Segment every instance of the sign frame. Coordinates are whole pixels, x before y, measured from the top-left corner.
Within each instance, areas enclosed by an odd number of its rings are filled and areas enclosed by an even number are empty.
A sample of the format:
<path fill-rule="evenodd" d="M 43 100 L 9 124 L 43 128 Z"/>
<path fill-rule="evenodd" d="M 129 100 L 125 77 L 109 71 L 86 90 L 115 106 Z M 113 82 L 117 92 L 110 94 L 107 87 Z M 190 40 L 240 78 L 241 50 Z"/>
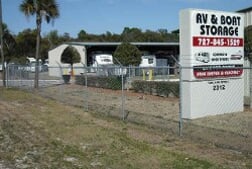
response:
<path fill-rule="evenodd" d="M 237 13 L 220 11 L 197 9 L 185 9 L 180 11 L 180 58 L 182 91 L 181 96 L 181 108 L 182 118 L 187 119 L 193 119 L 213 115 L 243 111 L 244 87 L 243 75 L 244 55 L 244 18 L 243 14 Z"/>

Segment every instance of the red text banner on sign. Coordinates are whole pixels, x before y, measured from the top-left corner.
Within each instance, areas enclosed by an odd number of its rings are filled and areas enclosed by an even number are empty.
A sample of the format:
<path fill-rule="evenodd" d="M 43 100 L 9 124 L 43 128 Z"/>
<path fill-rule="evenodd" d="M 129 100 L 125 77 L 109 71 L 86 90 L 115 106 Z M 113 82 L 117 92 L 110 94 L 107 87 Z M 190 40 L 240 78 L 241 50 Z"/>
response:
<path fill-rule="evenodd" d="M 234 77 L 238 77 L 242 75 L 243 73 L 242 65 L 216 65 L 214 66 L 209 65 L 205 66 L 194 66 L 193 71 L 195 77 L 199 79 L 204 78 L 221 78 Z"/>
<path fill-rule="evenodd" d="M 219 47 L 243 47 L 244 43 L 242 38 L 235 38 L 213 37 L 206 37 L 198 36 L 194 36 L 193 39 L 193 46 L 204 47 L 212 46 Z"/>

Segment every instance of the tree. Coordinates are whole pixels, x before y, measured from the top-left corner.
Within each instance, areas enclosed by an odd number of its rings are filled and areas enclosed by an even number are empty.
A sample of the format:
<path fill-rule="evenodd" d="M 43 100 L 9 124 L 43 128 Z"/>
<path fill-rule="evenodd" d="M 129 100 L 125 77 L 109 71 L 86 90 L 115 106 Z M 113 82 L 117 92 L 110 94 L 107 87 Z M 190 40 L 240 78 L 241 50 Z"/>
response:
<path fill-rule="evenodd" d="M 69 33 L 68 32 L 64 32 L 63 36 L 62 37 L 63 41 L 70 41 L 71 39 L 71 37 Z"/>
<path fill-rule="evenodd" d="M 58 31 L 57 30 L 53 30 L 51 31 L 47 34 L 46 35 L 45 37 L 49 43 L 50 47 L 50 49 L 52 49 L 61 43 L 60 40 L 60 36 L 59 38 Z"/>
<path fill-rule="evenodd" d="M 41 43 L 40 51 L 41 55 L 41 60 L 44 62 L 47 58 L 48 60 L 48 52 L 51 48 L 50 49 L 50 44 L 49 44 L 47 39 L 46 38 L 42 38 Z"/>
<path fill-rule="evenodd" d="M 40 38 L 41 30 L 42 18 L 45 18 L 46 22 L 49 23 L 53 20 L 59 16 L 58 5 L 56 2 L 56 0 L 23 0 L 20 6 L 20 11 L 24 13 L 27 17 L 36 15 L 35 16 L 36 18 L 36 28 L 37 32 L 36 41 L 36 52 L 35 56 L 36 60 L 35 79 L 34 87 L 37 88 L 39 87 L 38 81 L 39 79 L 39 61 L 40 55 L 39 57 L 40 43 Z"/>
<path fill-rule="evenodd" d="M 82 41 L 86 40 L 86 38 L 87 34 L 85 30 L 80 30 L 79 34 L 78 32 L 78 38 L 77 36 L 78 40 Z"/>
<path fill-rule="evenodd" d="M 161 34 L 154 31 L 149 30 L 146 30 L 145 34 L 144 32 L 144 41 L 151 42 L 163 42 L 164 40 L 162 38 Z"/>
<path fill-rule="evenodd" d="M 125 27 L 121 35 L 122 41 L 132 42 L 143 41 L 143 37 L 142 36 L 143 34 L 141 30 L 142 29 L 134 28 Z"/>
<path fill-rule="evenodd" d="M 67 63 L 71 65 L 71 75 L 73 75 L 73 64 L 75 63 L 79 63 L 81 58 L 79 52 L 76 50 L 77 49 L 71 46 L 68 46 L 63 52 L 61 56 L 61 62 L 63 63 Z"/>
<path fill-rule="evenodd" d="M 5 60 L 8 64 L 11 59 L 12 59 L 15 54 L 16 50 L 16 41 L 14 37 L 10 32 L 7 25 L 3 23 L 2 25 L 3 35 L 3 40 L 4 52 Z"/>
<path fill-rule="evenodd" d="M 35 51 L 36 53 L 34 46 L 36 46 L 36 30 L 26 29 L 21 32 L 20 31 L 16 37 L 17 49 L 16 48 L 18 57 L 24 57 L 24 58 L 28 56 L 29 57 L 35 57 Z"/>
<path fill-rule="evenodd" d="M 172 34 L 176 34 L 179 35 L 180 30 L 178 29 L 171 31 Z"/>
<path fill-rule="evenodd" d="M 141 53 L 137 47 L 127 42 L 124 42 L 120 45 L 119 45 L 115 51 L 113 56 L 118 59 L 121 64 L 125 66 L 131 65 L 136 66 L 138 66 L 140 64 L 141 60 Z"/>

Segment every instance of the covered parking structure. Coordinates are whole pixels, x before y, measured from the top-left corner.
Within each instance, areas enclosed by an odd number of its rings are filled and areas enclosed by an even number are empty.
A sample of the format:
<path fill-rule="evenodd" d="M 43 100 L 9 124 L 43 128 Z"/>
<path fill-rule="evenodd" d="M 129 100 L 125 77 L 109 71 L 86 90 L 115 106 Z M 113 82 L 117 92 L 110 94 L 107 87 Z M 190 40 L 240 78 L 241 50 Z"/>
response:
<path fill-rule="evenodd" d="M 55 69 L 55 67 L 69 67 L 69 64 L 65 64 L 61 62 L 61 56 L 65 49 L 69 46 L 76 48 L 79 53 L 81 58 L 81 62 L 79 63 L 74 64 L 74 68 L 86 66 L 90 66 L 92 63 L 92 55 L 96 53 L 100 53 L 113 54 L 117 47 L 123 43 L 121 42 L 67 42 L 49 51 L 49 75 L 52 76 L 61 76 L 62 74 L 59 69 Z M 176 63 L 175 60 L 178 60 L 179 54 L 179 42 L 130 42 L 131 44 L 136 46 L 142 53 L 144 55 L 156 55 L 157 58 L 167 58 L 168 60 L 168 65 L 166 66 L 175 66 Z M 80 69 L 75 69 L 75 74 L 79 74 L 84 72 Z"/>

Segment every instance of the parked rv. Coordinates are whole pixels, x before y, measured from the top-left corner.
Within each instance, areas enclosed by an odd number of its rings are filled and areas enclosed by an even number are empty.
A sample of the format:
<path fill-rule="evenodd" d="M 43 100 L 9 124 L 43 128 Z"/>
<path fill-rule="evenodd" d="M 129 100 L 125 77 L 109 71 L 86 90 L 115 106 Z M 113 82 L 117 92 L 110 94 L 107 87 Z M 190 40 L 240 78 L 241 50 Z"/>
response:
<path fill-rule="evenodd" d="M 154 55 L 145 55 L 141 57 L 141 62 L 139 66 L 139 67 L 143 69 L 143 72 L 148 75 L 149 75 L 150 71 L 149 73 L 150 70 L 154 71 L 154 74 L 157 75 L 161 75 L 168 74 L 169 70 L 167 69 L 168 63 L 168 59 L 166 58 L 158 58 Z"/>
<path fill-rule="evenodd" d="M 97 67 L 107 65 L 113 65 L 113 56 L 110 54 L 96 54 L 92 56 L 92 67 Z"/>
<path fill-rule="evenodd" d="M 26 60 L 26 65 L 18 67 L 20 68 L 18 69 L 21 69 L 25 71 L 31 72 L 35 72 L 36 64 L 36 59 L 32 57 L 27 57 Z M 39 60 L 39 71 L 42 71 L 42 62 L 43 61 Z"/>
<path fill-rule="evenodd" d="M 92 60 L 91 71 L 89 72 L 96 73 L 99 75 L 107 75 L 105 76 L 112 75 L 121 75 L 121 74 L 125 75 L 127 71 L 126 70 L 121 68 L 120 65 L 114 64 L 113 60 L 113 56 L 110 54 L 96 54 L 92 56 Z"/>
<path fill-rule="evenodd" d="M 6 69 L 7 63 L 8 62 L 4 62 L 4 66 L 3 63 L 0 62 L 0 71 L 3 71 L 3 65 Z"/>
<path fill-rule="evenodd" d="M 141 62 L 139 66 L 142 67 L 146 68 L 151 67 L 160 67 L 167 66 L 168 64 L 168 60 L 165 58 L 158 58 L 154 55 L 146 55 L 141 57 Z"/>

